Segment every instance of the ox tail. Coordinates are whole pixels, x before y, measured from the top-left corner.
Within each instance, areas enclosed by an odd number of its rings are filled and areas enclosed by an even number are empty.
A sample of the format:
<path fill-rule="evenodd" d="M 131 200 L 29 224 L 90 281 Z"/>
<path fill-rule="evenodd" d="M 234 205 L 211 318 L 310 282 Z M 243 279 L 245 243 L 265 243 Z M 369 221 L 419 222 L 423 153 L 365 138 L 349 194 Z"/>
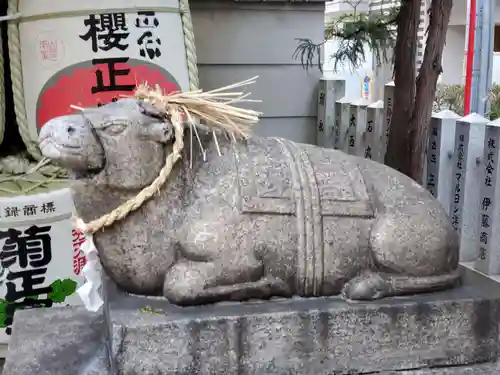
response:
<path fill-rule="evenodd" d="M 396 295 L 405 294 L 409 294 L 425 292 L 442 290 L 454 287 L 459 285 L 462 274 L 459 268 L 450 273 L 436 276 L 422 276 L 418 277 L 414 276 L 410 276 L 388 275 L 386 280 L 390 285 L 392 294 Z"/>

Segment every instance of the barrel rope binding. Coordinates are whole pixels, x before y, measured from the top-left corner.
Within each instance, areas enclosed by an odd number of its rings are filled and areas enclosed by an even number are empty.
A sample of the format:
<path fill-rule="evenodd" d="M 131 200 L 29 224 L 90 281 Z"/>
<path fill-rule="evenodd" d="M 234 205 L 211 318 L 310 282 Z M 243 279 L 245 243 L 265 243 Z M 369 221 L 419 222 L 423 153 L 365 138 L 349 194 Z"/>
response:
<path fill-rule="evenodd" d="M 4 61 L 3 40 L 1 32 L 0 35 L 0 146 L 2 143 L 4 138 L 4 134 L 6 131 L 6 103 L 5 90 Z"/>
<path fill-rule="evenodd" d="M 13 94 L 14 109 L 19 130 L 22 139 L 25 144 L 28 151 L 36 160 L 40 160 L 42 156 L 37 144 L 30 139 L 29 127 L 26 110 L 25 101 L 22 68 L 21 49 L 19 27 L 18 18 L 8 22 L 7 31 L 11 74 Z M 13 16 L 18 15 L 19 0 L 8 0 L 7 16 Z"/>

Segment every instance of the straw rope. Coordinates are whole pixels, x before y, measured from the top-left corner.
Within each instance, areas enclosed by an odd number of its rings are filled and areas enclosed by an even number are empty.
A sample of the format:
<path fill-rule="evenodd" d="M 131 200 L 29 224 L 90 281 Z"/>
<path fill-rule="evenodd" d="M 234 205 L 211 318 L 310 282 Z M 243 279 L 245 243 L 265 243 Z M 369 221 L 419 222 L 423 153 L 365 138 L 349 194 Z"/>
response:
<path fill-rule="evenodd" d="M 199 119 L 213 131 L 226 132 L 241 138 L 249 137 L 251 126 L 257 122 L 260 114 L 256 111 L 233 107 L 232 104 L 246 102 L 258 102 L 254 100 L 246 99 L 251 93 L 235 92 L 226 92 L 229 90 L 250 84 L 255 82 L 255 78 L 204 93 L 200 90 L 184 93 L 176 93 L 165 95 L 158 86 L 153 89 L 146 84 L 139 86 L 134 95 L 137 99 L 149 102 L 164 114 L 174 126 L 175 140 L 172 151 L 167 157 L 165 163 L 158 176 L 149 186 L 140 191 L 138 195 L 128 200 L 109 213 L 88 223 L 84 223 L 81 218 L 75 218 L 80 228 L 86 233 L 92 234 L 113 224 L 139 208 L 147 201 L 157 194 L 166 182 L 176 162 L 181 158 L 184 147 L 184 125 L 182 115 L 186 116 L 189 126 L 194 128 L 195 117 Z"/>

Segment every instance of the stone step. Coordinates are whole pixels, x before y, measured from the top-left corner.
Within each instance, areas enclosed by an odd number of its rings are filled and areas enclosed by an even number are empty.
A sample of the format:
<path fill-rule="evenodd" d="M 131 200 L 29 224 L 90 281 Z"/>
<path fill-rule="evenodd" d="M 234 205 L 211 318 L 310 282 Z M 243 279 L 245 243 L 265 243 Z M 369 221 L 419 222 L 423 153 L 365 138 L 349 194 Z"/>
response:
<path fill-rule="evenodd" d="M 498 284 L 478 274 L 467 271 L 462 287 L 437 293 L 393 298 L 367 303 L 347 303 L 338 297 L 310 299 L 276 300 L 264 302 L 232 303 L 182 308 L 168 304 L 164 300 L 116 294 L 109 306 L 110 345 L 116 371 L 121 375 L 144 374 L 271 374 L 297 374 L 368 373 L 442 366 L 471 364 L 496 361 L 499 347 L 500 294 Z"/>

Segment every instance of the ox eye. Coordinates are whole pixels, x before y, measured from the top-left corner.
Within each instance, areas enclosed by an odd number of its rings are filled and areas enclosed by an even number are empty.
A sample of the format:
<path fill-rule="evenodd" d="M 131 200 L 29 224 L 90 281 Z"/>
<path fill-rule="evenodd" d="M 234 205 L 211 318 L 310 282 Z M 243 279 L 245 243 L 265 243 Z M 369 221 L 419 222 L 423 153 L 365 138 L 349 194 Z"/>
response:
<path fill-rule="evenodd" d="M 111 135 L 117 135 L 121 133 L 126 129 L 126 125 L 122 124 L 110 124 L 104 128 L 105 133 Z"/>

